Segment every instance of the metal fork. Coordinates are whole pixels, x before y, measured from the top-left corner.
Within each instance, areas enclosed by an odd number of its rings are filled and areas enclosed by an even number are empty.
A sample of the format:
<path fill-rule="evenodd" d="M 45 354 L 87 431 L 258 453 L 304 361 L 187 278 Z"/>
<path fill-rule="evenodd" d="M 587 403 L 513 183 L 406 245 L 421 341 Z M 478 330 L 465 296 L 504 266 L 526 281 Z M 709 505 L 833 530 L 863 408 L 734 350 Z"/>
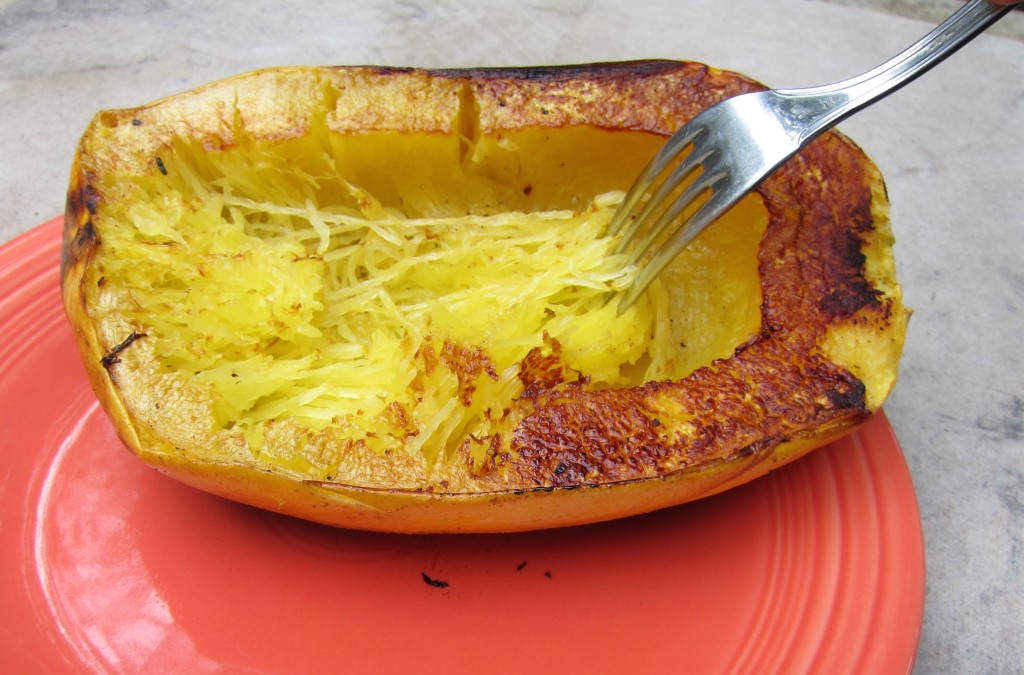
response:
<path fill-rule="evenodd" d="M 630 307 L 664 268 L 703 230 L 809 142 L 845 118 L 919 76 L 978 35 L 1013 7 L 992 5 L 986 0 L 971 0 L 921 40 L 883 65 L 851 79 L 814 88 L 769 90 L 735 96 L 706 109 L 673 135 L 648 165 L 626 195 L 609 225 L 609 235 L 622 234 L 616 252 L 624 253 L 639 236 L 629 255 L 630 265 L 650 256 L 620 300 L 619 313 Z M 665 230 L 696 200 L 710 192 L 710 196 L 661 243 Z M 678 188 L 691 178 L 691 182 L 677 195 Z M 658 242 L 657 250 L 648 251 Z"/>

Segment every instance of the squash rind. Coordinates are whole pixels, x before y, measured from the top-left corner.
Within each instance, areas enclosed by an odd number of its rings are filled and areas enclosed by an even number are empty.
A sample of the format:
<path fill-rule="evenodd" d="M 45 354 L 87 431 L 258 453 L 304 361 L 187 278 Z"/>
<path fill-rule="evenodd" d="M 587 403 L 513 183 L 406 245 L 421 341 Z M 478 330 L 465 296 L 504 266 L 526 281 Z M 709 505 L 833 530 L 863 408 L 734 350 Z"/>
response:
<path fill-rule="evenodd" d="M 136 109 L 100 112 L 84 135 L 72 168 L 61 265 L 63 299 L 91 382 L 123 442 L 147 464 L 194 487 L 263 508 L 335 526 L 402 532 L 514 531 L 575 524 L 628 516 L 708 496 L 754 479 L 858 427 L 879 407 L 894 383 L 907 320 L 892 266 L 891 236 L 882 177 L 860 149 L 841 133 L 826 133 L 762 184 L 757 192 L 769 214 L 757 261 L 762 295 L 760 328 L 727 356 L 707 364 L 677 381 L 654 382 L 627 389 L 588 390 L 565 381 L 543 391 L 511 436 L 514 459 L 491 467 L 467 466 L 466 457 L 431 469 L 416 458 L 382 455 L 356 445 L 329 481 L 273 464 L 237 446 L 210 447 L 200 406 L 190 404 L 190 392 L 154 389 L 155 358 L 131 325 L 100 327 L 94 319 L 95 285 L 90 267 L 105 252 L 97 224 L 118 192 L 103 180 L 109 171 L 152 175 L 153 159 L 183 136 L 199 140 L 211 153 L 232 147 L 239 129 L 262 139 L 291 139 L 310 132 L 312 111 L 321 110 L 332 134 L 391 132 L 489 137 L 525 128 L 561 130 L 578 126 L 667 135 L 712 102 L 762 86 L 742 76 L 694 63 L 647 61 L 525 69 L 425 70 L 377 68 L 278 68 L 242 75 Z M 597 170 L 564 179 L 569 191 L 595 183 L 594 192 L 619 187 Z M 285 428 L 273 443 L 317 442 Z"/>

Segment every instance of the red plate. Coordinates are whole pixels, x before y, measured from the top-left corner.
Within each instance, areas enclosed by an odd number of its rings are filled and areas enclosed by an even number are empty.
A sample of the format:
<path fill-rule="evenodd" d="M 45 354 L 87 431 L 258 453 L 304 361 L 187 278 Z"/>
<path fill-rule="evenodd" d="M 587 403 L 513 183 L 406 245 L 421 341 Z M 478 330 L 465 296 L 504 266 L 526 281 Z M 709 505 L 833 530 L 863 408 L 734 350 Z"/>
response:
<path fill-rule="evenodd" d="M 912 668 L 921 625 L 924 589 L 923 543 L 916 501 L 903 455 L 884 415 L 844 440 L 753 483 L 703 501 L 611 523 L 515 535 L 403 536 L 337 530 L 258 511 L 187 488 L 150 470 L 121 447 L 88 385 L 58 298 L 60 223 L 54 220 L 0 248 L 0 407 L 0 542 L 1 550 L 0 662 L 11 672 L 307 673 L 312 672 L 483 672 L 906 673 Z"/>

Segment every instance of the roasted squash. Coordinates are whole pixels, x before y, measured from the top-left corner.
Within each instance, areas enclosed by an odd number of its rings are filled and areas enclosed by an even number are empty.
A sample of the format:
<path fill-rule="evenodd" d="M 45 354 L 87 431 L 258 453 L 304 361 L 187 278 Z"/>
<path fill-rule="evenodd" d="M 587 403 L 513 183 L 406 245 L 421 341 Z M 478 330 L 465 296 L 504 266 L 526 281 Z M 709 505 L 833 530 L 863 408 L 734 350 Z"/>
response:
<path fill-rule="evenodd" d="M 365 67 L 279 68 L 242 75 L 134 109 L 100 112 L 82 137 L 72 168 L 62 254 L 62 294 L 91 382 L 125 445 L 152 467 L 197 488 L 262 508 L 337 526 L 400 532 L 514 531 L 577 524 L 627 516 L 709 496 L 765 474 L 853 429 L 879 408 L 895 382 L 907 317 L 895 275 L 884 185 L 877 169 L 847 137 L 833 131 L 818 139 L 695 241 L 636 305 L 620 315 L 614 298 L 636 273 L 604 230 L 623 192 L 668 135 L 710 103 L 761 86 L 742 76 L 694 63 L 658 61 L 541 68 L 432 71 Z"/>

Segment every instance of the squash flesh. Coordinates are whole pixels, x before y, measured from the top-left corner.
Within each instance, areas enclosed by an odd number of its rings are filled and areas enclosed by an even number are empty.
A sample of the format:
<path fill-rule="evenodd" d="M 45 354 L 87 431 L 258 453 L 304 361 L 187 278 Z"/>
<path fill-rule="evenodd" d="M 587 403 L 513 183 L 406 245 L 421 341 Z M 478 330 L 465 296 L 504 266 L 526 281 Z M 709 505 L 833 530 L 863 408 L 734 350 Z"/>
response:
<path fill-rule="evenodd" d="M 249 139 L 239 146 L 213 153 L 179 138 L 159 159 L 158 171 L 148 177 L 124 177 L 134 194 L 111 208 L 97 230 L 109 254 L 94 270 L 104 289 L 96 305 L 109 308 L 112 327 L 128 320 L 135 335 L 144 335 L 170 389 L 197 389 L 200 408 L 208 408 L 209 436 L 243 437 L 253 458 L 261 455 L 268 426 L 284 418 L 315 434 L 330 426 L 377 452 L 422 454 L 428 465 L 452 460 L 462 447 L 481 465 L 489 452 L 508 453 L 512 430 L 522 416 L 520 364 L 530 352 L 556 341 L 563 362 L 592 388 L 631 387 L 647 382 L 679 379 L 752 336 L 760 324 L 756 252 L 768 218 L 754 196 L 688 250 L 667 274 L 673 294 L 659 281 L 641 301 L 620 316 L 609 293 L 627 287 L 635 272 L 604 231 L 622 192 L 593 195 L 583 209 L 508 211 L 507 196 L 491 194 L 492 215 L 455 215 L 463 205 L 440 208 L 416 182 L 377 173 L 381 151 L 444 166 L 426 153 L 452 150 L 434 138 L 373 134 L 347 139 L 313 133 L 299 139 L 273 143 Z M 442 195 L 498 193 L 551 143 L 552 133 L 532 130 L 499 138 L 478 137 L 475 154 L 445 179 Z M 567 152 L 588 147 L 591 162 L 643 139 L 578 128 L 558 140 Z M 550 190 L 542 160 L 517 207 L 581 201 Z M 336 474 L 338 464 L 278 454 L 271 459 L 320 480 Z M 390 206 L 348 179 L 360 179 L 389 196 Z M 709 303 L 719 308 L 715 321 L 707 321 Z"/>

